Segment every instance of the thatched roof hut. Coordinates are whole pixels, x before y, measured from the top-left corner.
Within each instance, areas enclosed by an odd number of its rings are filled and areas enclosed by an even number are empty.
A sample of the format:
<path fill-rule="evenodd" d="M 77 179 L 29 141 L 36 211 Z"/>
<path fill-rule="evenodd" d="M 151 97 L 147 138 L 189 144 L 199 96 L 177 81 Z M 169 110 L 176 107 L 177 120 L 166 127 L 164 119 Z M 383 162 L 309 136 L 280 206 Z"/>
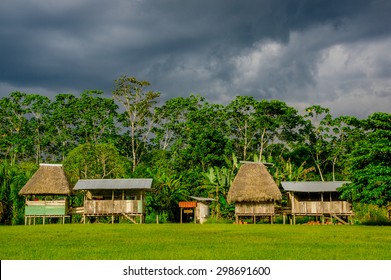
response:
<path fill-rule="evenodd" d="M 23 188 L 19 191 L 19 195 L 25 195 L 23 196 L 32 195 L 70 195 L 72 192 L 69 181 L 63 169 L 61 164 L 40 164 L 40 166 L 36 173 L 33 175 Z"/>
<path fill-rule="evenodd" d="M 281 200 L 282 196 L 280 191 L 277 185 L 267 170 L 263 163 L 247 163 L 242 165 L 232 184 L 227 197 L 229 203 L 236 202 L 259 202 L 274 201 Z"/>

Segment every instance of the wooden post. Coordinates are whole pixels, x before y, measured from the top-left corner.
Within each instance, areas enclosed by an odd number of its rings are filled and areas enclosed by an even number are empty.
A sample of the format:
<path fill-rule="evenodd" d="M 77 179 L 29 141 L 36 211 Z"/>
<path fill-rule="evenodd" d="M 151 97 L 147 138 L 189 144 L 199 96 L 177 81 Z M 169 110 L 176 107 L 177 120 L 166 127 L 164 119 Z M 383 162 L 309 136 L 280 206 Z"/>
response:
<path fill-rule="evenodd" d="M 194 208 L 193 212 L 194 210 L 194 222 L 196 225 L 197 221 L 197 214 L 196 216 L 197 211 L 196 210 L 198 209 Z"/>
<path fill-rule="evenodd" d="M 183 209 L 184 208 L 180 208 L 180 224 L 182 224 L 182 217 L 183 213 L 182 215 Z"/>
<path fill-rule="evenodd" d="M 296 212 L 295 205 L 294 194 L 293 192 L 289 192 L 289 193 L 291 200 L 291 224 L 296 224 L 296 218 L 295 214 Z"/>
<path fill-rule="evenodd" d="M 284 211 L 283 213 L 283 223 L 285 226 L 286 222 L 286 215 Z"/>
<path fill-rule="evenodd" d="M 112 223 L 113 225 L 114 223 L 114 213 L 113 215 L 114 211 L 114 189 L 112 192 L 112 211 L 111 209 L 112 213 L 111 217 Z"/>
<path fill-rule="evenodd" d="M 159 224 L 159 217 L 157 213 L 156 218 L 156 224 Z"/>

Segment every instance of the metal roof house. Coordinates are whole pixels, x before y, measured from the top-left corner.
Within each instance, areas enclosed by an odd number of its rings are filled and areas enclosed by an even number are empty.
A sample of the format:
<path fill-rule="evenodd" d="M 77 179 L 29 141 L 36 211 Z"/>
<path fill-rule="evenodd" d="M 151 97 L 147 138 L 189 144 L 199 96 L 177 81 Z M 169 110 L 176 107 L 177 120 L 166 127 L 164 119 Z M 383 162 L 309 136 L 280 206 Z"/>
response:
<path fill-rule="evenodd" d="M 145 215 L 145 192 L 151 189 L 152 183 L 152 179 L 146 178 L 148 179 L 93 179 L 79 180 L 76 184 L 74 188 L 75 191 L 84 191 L 84 204 L 82 212 L 84 222 L 85 224 L 87 216 L 88 217 L 112 216 L 112 223 L 114 223 L 114 217 L 124 217 L 135 223 L 142 223 Z"/>
<path fill-rule="evenodd" d="M 63 223 L 65 223 L 65 218 L 70 218 L 69 199 L 68 199 L 72 192 L 69 181 L 63 169 L 61 164 L 40 164 L 39 168 L 36 172 L 19 192 L 19 195 L 25 196 L 25 224 L 31 224 L 32 219 L 34 224 L 36 223 L 36 218 L 41 218 L 44 225 L 47 218 L 61 218 Z"/>
<path fill-rule="evenodd" d="M 333 219 L 334 218 L 342 223 L 346 223 L 349 216 L 353 215 L 351 203 L 339 199 L 338 188 L 342 187 L 342 185 L 350 182 L 344 181 L 334 181 L 332 182 L 281 182 L 282 187 L 288 193 L 288 208 L 283 212 L 285 222 L 285 216 L 292 216 L 293 220 L 293 223 L 295 223 L 296 216 L 320 216 L 322 219 L 322 223 L 324 223 L 325 218 Z"/>

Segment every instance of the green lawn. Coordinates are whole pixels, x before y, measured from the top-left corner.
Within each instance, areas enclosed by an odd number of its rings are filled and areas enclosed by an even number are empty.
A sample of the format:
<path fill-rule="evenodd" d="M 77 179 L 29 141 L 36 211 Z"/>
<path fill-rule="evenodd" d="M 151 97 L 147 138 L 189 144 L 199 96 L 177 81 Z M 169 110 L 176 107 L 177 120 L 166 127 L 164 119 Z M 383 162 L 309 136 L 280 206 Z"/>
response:
<path fill-rule="evenodd" d="M 255 225 L 209 224 L 200 225 L 188 224 L 146 224 L 142 225 L 120 224 L 68 224 L 64 225 L 6 226 L 0 226 L 0 260 L 31 260 L 35 259 L 54 260 L 173 260 L 186 260 L 190 259 L 209 260 L 249 259 L 282 260 L 294 259 L 301 260 L 376 260 L 391 259 L 391 227 L 326 225 L 320 226 L 294 225 Z"/>

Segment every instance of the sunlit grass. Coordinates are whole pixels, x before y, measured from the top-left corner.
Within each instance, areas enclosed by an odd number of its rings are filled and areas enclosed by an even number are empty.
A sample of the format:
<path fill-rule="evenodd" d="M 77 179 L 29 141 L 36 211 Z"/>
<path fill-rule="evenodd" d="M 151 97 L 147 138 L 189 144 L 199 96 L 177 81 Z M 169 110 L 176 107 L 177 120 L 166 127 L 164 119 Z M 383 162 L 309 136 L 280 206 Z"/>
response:
<path fill-rule="evenodd" d="M 237 259 L 244 260 L 263 259 L 284 260 L 288 259 L 307 260 L 337 260 L 350 259 L 354 260 L 383 259 L 391 259 L 391 227 L 349 226 L 262 225 L 207 224 L 203 225 L 185 224 L 146 224 L 142 225 L 120 224 L 92 224 L 86 225 L 78 224 L 66 225 L 6 226 L 0 226 L 0 259 L 9 259 L 80 260 L 85 259 L 98 260 L 168 260 L 209 259 L 214 260 Z"/>

